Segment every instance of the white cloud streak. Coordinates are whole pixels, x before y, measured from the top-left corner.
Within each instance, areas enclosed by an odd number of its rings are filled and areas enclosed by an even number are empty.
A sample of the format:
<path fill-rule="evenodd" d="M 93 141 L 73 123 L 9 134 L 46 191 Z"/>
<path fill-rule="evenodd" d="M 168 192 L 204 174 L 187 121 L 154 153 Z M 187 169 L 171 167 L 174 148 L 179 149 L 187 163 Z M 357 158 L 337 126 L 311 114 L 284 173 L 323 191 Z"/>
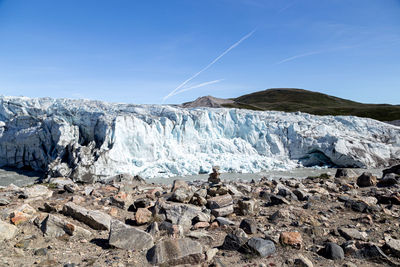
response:
<path fill-rule="evenodd" d="M 244 36 L 242 38 L 227 49 L 221 54 L 217 57 L 210 63 L 205 67 L 195 74 L 188 79 L 186 80 L 164 97 L 163 98 L 163 102 L 164 102 L 170 97 L 173 95 L 177 95 L 175 93 L 189 82 L 195 78 L 208 69 L 217 62 L 224 56 L 241 43 L 253 35 L 256 30 L 254 30 Z"/>
<path fill-rule="evenodd" d="M 190 87 L 184 88 L 172 94 L 171 96 L 173 96 L 181 93 L 184 92 L 194 89 L 202 87 L 213 84 L 223 81 L 223 79 L 218 79 L 220 80 L 215 80 L 211 81 L 198 84 Z"/>

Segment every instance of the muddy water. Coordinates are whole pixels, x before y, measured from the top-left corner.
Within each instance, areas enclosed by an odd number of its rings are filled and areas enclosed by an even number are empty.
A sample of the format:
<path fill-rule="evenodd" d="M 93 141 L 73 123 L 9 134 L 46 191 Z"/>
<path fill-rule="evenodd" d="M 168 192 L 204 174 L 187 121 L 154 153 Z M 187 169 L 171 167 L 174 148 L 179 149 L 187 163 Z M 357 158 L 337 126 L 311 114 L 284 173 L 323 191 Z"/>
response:
<path fill-rule="evenodd" d="M 31 184 L 36 183 L 34 182 L 42 177 L 43 177 L 43 173 L 36 172 L 32 171 L 27 171 L 15 169 L 3 168 L 5 169 L 0 169 L 0 186 L 6 186 L 12 183 L 13 184 L 18 186 L 22 186 Z"/>
<path fill-rule="evenodd" d="M 263 177 L 267 177 L 272 179 L 283 178 L 305 178 L 309 176 L 317 176 L 323 173 L 329 173 L 334 176 L 336 169 L 324 169 L 302 168 L 285 171 L 266 171 L 252 174 L 244 173 L 221 173 L 221 180 L 238 180 L 249 181 L 253 179 L 257 180 Z M 22 186 L 32 184 L 43 176 L 43 174 L 38 172 L 9 169 L 0 169 L 0 186 L 6 186 L 12 183 L 18 186 Z M 188 181 L 201 180 L 207 180 L 209 174 L 199 174 L 201 175 L 183 176 L 179 176 L 167 178 L 154 178 L 146 180 L 150 183 L 154 183 L 171 184 L 176 179 L 180 179 Z M 382 174 L 382 169 L 353 169 L 358 175 L 365 171 L 371 172 L 380 178 Z"/>

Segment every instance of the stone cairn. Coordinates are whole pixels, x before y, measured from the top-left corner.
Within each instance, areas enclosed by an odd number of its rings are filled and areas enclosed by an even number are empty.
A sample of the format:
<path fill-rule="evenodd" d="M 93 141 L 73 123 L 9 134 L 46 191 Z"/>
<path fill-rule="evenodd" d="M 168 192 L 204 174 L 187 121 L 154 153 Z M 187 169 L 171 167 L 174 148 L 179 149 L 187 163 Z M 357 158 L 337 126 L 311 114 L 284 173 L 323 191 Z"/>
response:
<path fill-rule="evenodd" d="M 219 184 L 221 182 L 219 170 L 220 170 L 220 167 L 218 166 L 213 166 L 212 169 L 213 172 L 209 175 L 208 182 L 212 183 L 213 184 Z"/>

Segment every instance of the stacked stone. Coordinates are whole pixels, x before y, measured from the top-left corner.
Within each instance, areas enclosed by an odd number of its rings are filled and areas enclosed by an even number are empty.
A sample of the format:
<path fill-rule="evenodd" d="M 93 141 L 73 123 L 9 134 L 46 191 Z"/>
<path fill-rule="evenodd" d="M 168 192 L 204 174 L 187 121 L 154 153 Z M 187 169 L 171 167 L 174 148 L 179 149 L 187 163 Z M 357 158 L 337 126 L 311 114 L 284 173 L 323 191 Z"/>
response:
<path fill-rule="evenodd" d="M 208 182 L 209 182 L 213 184 L 219 184 L 221 182 L 219 170 L 220 170 L 220 167 L 218 166 L 213 166 L 212 170 L 214 171 L 209 175 Z"/>

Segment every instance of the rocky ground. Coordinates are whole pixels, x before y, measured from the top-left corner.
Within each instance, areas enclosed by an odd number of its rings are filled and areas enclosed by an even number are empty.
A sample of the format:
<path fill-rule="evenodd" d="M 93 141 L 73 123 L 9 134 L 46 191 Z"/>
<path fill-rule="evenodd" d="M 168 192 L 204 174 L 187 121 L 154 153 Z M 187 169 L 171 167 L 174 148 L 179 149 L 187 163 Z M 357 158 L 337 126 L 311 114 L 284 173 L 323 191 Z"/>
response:
<path fill-rule="evenodd" d="M 382 179 L 365 172 L 360 176 L 347 169 L 339 169 L 334 177 L 327 174 L 301 180 L 297 179 L 262 180 L 247 182 L 230 181 L 221 182 L 217 166 L 207 181 L 186 182 L 177 179 L 173 185 L 149 184 L 137 176 L 119 175 L 97 184 L 77 184 L 66 178 L 51 178 L 45 183 L 22 187 L 12 185 L 0 187 L 0 266 L 214 266 L 400 266 L 400 205 L 400 164 L 383 172 Z"/>

